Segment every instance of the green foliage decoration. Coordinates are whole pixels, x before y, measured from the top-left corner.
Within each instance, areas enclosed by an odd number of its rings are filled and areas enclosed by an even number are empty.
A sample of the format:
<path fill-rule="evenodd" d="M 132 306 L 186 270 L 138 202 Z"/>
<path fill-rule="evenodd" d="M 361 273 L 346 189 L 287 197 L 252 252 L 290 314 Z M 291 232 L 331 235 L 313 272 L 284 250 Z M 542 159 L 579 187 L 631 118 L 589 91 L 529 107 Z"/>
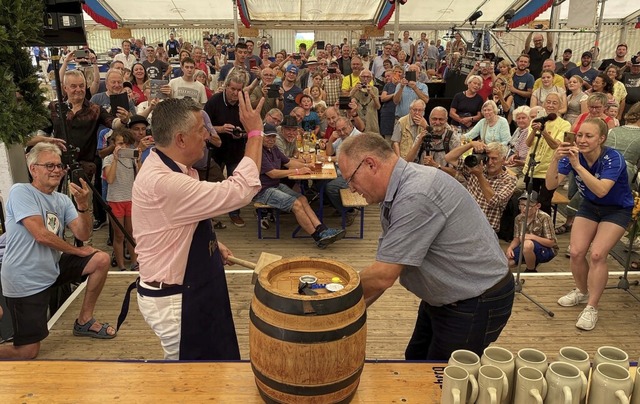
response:
<path fill-rule="evenodd" d="M 28 49 L 41 38 L 44 4 L 42 0 L 0 0 L 0 141 L 8 144 L 21 143 L 31 133 L 48 125 L 48 113 L 43 104 L 44 97 L 36 75 L 36 69 L 32 64 Z M 22 97 L 17 97 L 18 92 Z"/>

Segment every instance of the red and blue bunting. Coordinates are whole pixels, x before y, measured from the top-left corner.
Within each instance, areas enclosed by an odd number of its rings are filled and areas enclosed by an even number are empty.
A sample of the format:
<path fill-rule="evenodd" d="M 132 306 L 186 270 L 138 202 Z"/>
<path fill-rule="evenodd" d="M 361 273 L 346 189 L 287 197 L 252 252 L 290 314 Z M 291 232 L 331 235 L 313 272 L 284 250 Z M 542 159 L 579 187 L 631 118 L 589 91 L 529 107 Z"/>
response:
<path fill-rule="evenodd" d="M 239 11 L 240 18 L 243 25 L 247 28 L 251 27 L 251 22 L 249 18 L 248 7 L 247 9 L 246 1 L 244 0 L 234 0 L 237 2 L 237 6 Z"/>
<path fill-rule="evenodd" d="M 85 0 L 82 6 L 83 11 L 89 15 L 94 21 L 107 27 L 113 29 L 117 29 L 118 25 L 116 19 L 96 0 Z"/>
<path fill-rule="evenodd" d="M 549 8 L 553 5 L 554 0 L 530 0 L 526 5 L 519 10 L 509 22 L 508 26 L 511 29 L 521 26 L 528 23 L 532 21 Z"/>

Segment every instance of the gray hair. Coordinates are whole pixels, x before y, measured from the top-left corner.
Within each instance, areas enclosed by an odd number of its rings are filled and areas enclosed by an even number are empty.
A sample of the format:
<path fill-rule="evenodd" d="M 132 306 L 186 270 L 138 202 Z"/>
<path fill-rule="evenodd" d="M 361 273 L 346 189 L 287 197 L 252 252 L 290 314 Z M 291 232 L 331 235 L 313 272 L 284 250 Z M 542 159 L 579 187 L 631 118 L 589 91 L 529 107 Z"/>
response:
<path fill-rule="evenodd" d="M 489 142 L 485 147 L 485 152 L 498 152 L 500 158 L 504 158 L 506 155 L 507 151 L 507 147 L 501 143 L 497 142 Z"/>
<path fill-rule="evenodd" d="M 421 104 L 422 108 L 426 108 L 426 103 L 421 99 L 418 98 L 414 100 L 410 103 L 410 108 L 416 107 L 414 106 L 417 104 Z"/>
<path fill-rule="evenodd" d="M 429 115 L 430 119 L 434 112 L 440 111 L 445 113 L 445 115 L 448 119 L 448 113 L 447 109 L 441 106 L 437 106 L 433 108 L 430 113 Z"/>
<path fill-rule="evenodd" d="M 111 74 L 118 74 L 120 75 L 122 79 L 124 79 L 124 75 L 123 72 L 117 69 L 109 69 L 106 74 L 105 77 L 105 81 L 108 81 Z"/>
<path fill-rule="evenodd" d="M 194 112 L 200 113 L 201 109 L 200 105 L 190 98 L 180 99 L 175 99 L 171 98 L 159 103 L 154 110 L 152 118 L 153 133 L 154 139 L 157 145 L 163 147 L 167 147 L 171 145 L 176 133 L 181 132 L 188 133 L 196 123 L 196 119 Z"/>
<path fill-rule="evenodd" d="M 231 72 L 226 78 L 224 84 L 226 86 L 231 82 L 239 83 L 242 84 L 243 88 L 248 85 L 249 81 L 249 73 L 245 69 L 239 68 L 234 68 Z"/>
<path fill-rule="evenodd" d="M 86 85 L 86 79 L 82 71 L 78 70 L 67 70 L 67 72 L 66 70 L 62 79 L 63 85 L 66 80 L 67 77 L 74 76 L 80 78 L 82 78 Z"/>
<path fill-rule="evenodd" d="M 481 109 L 483 109 L 487 106 L 491 106 L 493 110 L 494 113 L 498 113 L 498 108 L 496 103 L 492 100 L 488 100 L 484 102 Z"/>
<path fill-rule="evenodd" d="M 528 116 L 529 116 L 531 109 L 531 108 L 525 105 L 522 105 L 514 110 L 513 113 L 513 117 L 515 117 L 519 114 L 524 114 Z"/>
<path fill-rule="evenodd" d="M 466 80 L 465 83 L 467 85 L 473 80 L 479 80 L 481 85 L 484 83 L 484 82 L 481 76 L 477 75 L 469 75 Z"/>
<path fill-rule="evenodd" d="M 62 154 L 61 149 L 55 144 L 43 141 L 36 144 L 29 152 L 26 157 L 28 167 L 34 164 L 36 164 L 41 153 L 45 152 L 49 152 L 54 153 L 61 157 Z"/>

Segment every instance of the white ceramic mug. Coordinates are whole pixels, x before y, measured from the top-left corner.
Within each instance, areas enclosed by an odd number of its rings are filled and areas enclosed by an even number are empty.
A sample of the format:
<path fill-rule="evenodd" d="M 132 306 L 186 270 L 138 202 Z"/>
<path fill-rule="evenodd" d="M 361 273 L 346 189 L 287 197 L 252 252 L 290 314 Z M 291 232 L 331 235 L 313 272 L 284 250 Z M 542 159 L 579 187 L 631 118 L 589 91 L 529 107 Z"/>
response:
<path fill-rule="evenodd" d="M 529 348 L 523 348 L 517 352 L 515 359 L 515 364 L 516 376 L 517 378 L 517 370 L 522 367 L 528 367 L 536 369 L 540 371 L 544 375 L 548 367 L 547 357 L 546 354 L 541 351 L 535 349 Z"/>
<path fill-rule="evenodd" d="M 627 371 L 630 367 L 628 354 L 626 352 L 619 348 L 611 346 L 603 346 L 598 348 L 594 357 L 593 369 L 595 370 L 600 363 L 614 363 L 623 366 Z"/>
<path fill-rule="evenodd" d="M 592 378 L 589 392 L 588 403 L 596 404 L 605 403 L 629 404 L 629 398 L 633 389 L 633 382 L 630 376 L 629 371 L 622 366 L 614 363 L 607 363 L 605 362 L 598 365 L 595 369 Z"/>
<path fill-rule="evenodd" d="M 500 401 L 504 404 L 509 404 L 511 401 L 514 383 L 515 363 L 514 355 L 508 350 L 501 347 L 492 346 L 484 349 L 481 359 L 481 365 L 492 365 L 497 367 L 503 371 L 506 377 L 508 387 L 506 397 Z"/>
<path fill-rule="evenodd" d="M 638 366 L 636 367 L 635 380 L 632 396 L 631 404 L 640 404 L 640 359 L 638 362 Z"/>
<path fill-rule="evenodd" d="M 588 381 L 591 365 L 589 354 L 585 351 L 579 348 L 570 346 L 562 347 L 559 352 L 558 361 L 572 364 L 579 368 L 585 375 Z"/>
<path fill-rule="evenodd" d="M 464 369 L 477 380 L 478 375 L 478 371 L 481 365 L 480 361 L 480 357 L 475 353 L 471 351 L 467 350 L 455 350 L 451 355 L 448 362 L 448 365 L 453 365 L 461 367 Z"/>
<path fill-rule="evenodd" d="M 514 404 L 543 404 L 543 401 L 547 393 L 547 383 L 542 372 L 538 369 L 527 367 L 520 367 L 516 372 L 516 380 L 514 400 Z"/>
<path fill-rule="evenodd" d="M 503 371 L 498 367 L 491 365 L 484 365 L 480 367 L 478 377 L 478 396 L 476 404 L 498 404 L 507 398 L 508 390 L 508 384 L 507 379 Z"/>
<path fill-rule="evenodd" d="M 470 404 L 476 401 L 478 393 L 478 385 L 475 379 L 463 368 L 456 366 L 447 366 L 444 371 L 441 404 Z"/>
<path fill-rule="evenodd" d="M 576 366 L 569 363 L 561 362 L 554 362 L 549 365 L 545 376 L 548 386 L 547 395 L 545 400 L 545 404 L 579 404 L 581 400 L 585 398 L 587 390 L 587 382 L 586 377 L 583 372 L 579 370 Z"/>

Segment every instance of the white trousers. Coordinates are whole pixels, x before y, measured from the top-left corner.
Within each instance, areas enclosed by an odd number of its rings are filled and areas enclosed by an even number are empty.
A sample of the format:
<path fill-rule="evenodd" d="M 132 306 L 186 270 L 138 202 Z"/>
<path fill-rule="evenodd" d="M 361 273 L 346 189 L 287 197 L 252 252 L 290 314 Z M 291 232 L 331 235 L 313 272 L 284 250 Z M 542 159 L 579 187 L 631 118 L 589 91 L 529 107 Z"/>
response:
<path fill-rule="evenodd" d="M 139 309 L 146 321 L 160 339 L 164 354 L 164 360 L 178 360 L 180 351 L 181 329 L 182 293 L 163 297 L 153 297 L 143 296 L 138 293 L 137 297 Z M 158 288 L 153 288 L 140 280 L 140 285 L 149 290 L 161 290 Z"/>

